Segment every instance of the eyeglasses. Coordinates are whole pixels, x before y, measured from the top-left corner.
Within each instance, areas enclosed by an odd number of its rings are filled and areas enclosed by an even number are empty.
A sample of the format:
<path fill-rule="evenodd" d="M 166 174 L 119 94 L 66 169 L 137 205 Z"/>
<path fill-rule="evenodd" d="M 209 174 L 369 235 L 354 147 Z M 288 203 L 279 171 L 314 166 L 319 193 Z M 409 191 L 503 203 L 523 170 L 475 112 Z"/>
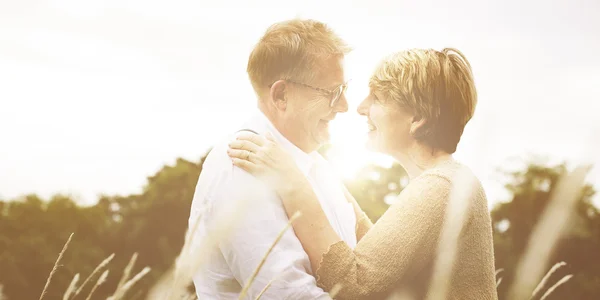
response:
<path fill-rule="evenodd" d="M 330 107 L 334 107 L 337 103 L 341 97 L 343 93 L 347 90 L 348 86 L 348 81 L 331 90 L 321 88 L 312 86 L 304 83 L 298 82 L 291 80 L 286 80 L 286 81 L 306 87 L 323 93 L 331 97 L 330 102 Z M 268 86 L 271 88 L 272 84 Z"/>

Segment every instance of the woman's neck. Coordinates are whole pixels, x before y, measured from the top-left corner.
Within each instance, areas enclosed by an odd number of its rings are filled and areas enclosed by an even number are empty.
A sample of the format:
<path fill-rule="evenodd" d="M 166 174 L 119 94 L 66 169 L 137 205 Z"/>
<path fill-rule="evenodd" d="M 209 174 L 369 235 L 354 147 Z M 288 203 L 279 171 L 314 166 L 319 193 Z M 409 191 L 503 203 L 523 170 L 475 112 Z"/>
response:
<path fill-rule="evenodd" d="M 434 150 L 430 147 L 420 145 L 416 145 L 407 150 L 393 156 L 403 167 L 411 180 L 423 173 L 423 172 L 436 166 L 443 162 L 449 161 L 453 159 L 451 154 L 440 150 Z"/>

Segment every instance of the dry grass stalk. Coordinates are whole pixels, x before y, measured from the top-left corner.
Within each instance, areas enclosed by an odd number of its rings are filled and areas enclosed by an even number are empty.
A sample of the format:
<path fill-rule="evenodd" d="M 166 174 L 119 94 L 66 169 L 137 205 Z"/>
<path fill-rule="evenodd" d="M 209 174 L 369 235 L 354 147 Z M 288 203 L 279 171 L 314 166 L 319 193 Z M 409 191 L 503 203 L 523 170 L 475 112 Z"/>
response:
<path fill-rule="evenodd" d="M 0 300 L 8 300 L 8 299 L 5 295 L 3 291 L 3 286 L 4 285 L 0 284 Z"/>
<path fill-rule="evenodd" d="M 278 277 L 271 279 L 267 284 L 261 291 L 258 296 L 257 296 L 255 300 L 259 300 L 262 296 L 268 289 L 274 281 L 278 279 Z"/>
<path fill-rule="evenodd" d="M 108 298 L 107 300 L 118 300 L 122 299 L 135 283 L 136 283 L 148 273 L 149 273 L 151 269 L 149 267 L 145 267 L 145 268 L 124 284 L 121 288 L 116 291 L 114 295 Z"/>
<path fill-rule="evenodd" d="M 556 264 L 555 264 L 546 274 L 535 289 L 531 297 L 531 299 L 535 299 L 539 298 L 539 293 L 540 295 L 541 291 L 546 285 L 548 281 L 552 274 L 558 270 L 560 268 L 566 265 L 566 263 L 564 262 L 560 262 Z"/>
<path fill-rule="evenodd" d="M 105 270 L 99 278 L 95 285 L 92 288 L 90 292 L 86 298 L 86 300 L 90 300 L 93 294 L 98 287 L 105 282 L 109 272 L 109 270 Z"/>
<path fill-rule="evenodd" d="M 498 278 L 498 275 L 504 271 L 504 270 L 505 269 L 501 268 L 497 270 L 496 269 L 495 275 L 497 279 L 496 283 L 496 287 L 497 289 L 502 281 L 502 277 Z"/>
<path fill-rule="evenodd" d="M 235 228 L 239 221 L 246 217 L 245 213 L 250 205 L 256 205 L 256 202 L 248 201 L 239 201 L 235 205 L 231 206 L 224 210 L 214 213 L 210 229 L 203 238 L 201 244 L 196 244 L 193 238 L 203 214 L 203 210 L 195 219 L 195 222 L 190 231 L 186 233 L 185 243 L 179 255 L 176 259 L 175 268 L 168 271 L 160 278 L 158 283 L 154 285 L 148 294 L 149 299 L 180 299 L 180 296 L 187 293 L 187 284 L 192 281 L 193 276 L 197 272 L 210 256 L 211 252 L 223 238 L 229 236 L 231 232 Z M 249 199 L 264 199 L 264 197 L 256 196 Z M 250 187 L 247 189 L 240 189 L 245 191 L 252 190 Z"/>
<path fill-rule="evenodd" d="M 449 197 L 439 243 L 437 247 L 437 251 L 430 291 L 428 294 L 428 299 L 445 299 L 452 274 L 454 263 L 458 249 L 458 243 L 459 237 L 464 226 L 471 199 L 475 191 L 475 178 L 468 170 L 462 170 L 456 174 Z"/>
<path fill-rule="evenodd" d="M 416 300 L 416 298 L 408 292 L 405 290 L 397 290 L 389 296 L 386 300 Z"/>
<path fill-rule="evenodd" d="M 243 299 L 246 295 L 250 287 L 254 281 L 259 272 L 266 261 L 267 258 L 274 248 L 278 243 L 281 239 L 287 230 L 291 227 L 293 222 L 299 217 L 301 216 L 301 213 L 298 211 L 290 218 L 287 224 L 280 232 L 276 238 L 261 260 L 259 264 L 250 277 L 242 289 L 238 298 L 239 299 Z"/>
<path fill-rule="evenodd" d="M 241 186 L 238 191 L 245 192 L 239 196 L 239 200 L 236 204 L 212 213 L 211 218 L 210 230 L 206 232 L 201 241 L 198 245 L 194 239 L 199 224 L 204 212 L 205 206 L 194 220 L 195 222 L 186 234 L 185 243 L 179 255 L 175 261 L 175 267 L 165 273 L 151 289 L 148 294 L 148 299 L 181 299 L 176 297 L 186 294 L 187 285 L 191 282 L 194 275 L 208 259 L 214 249 L 223 238 L 229 236 L 236 227 L 240 220 L 247 218 L 246 214 L 248 207 L 257 205 L 256 199 L 266 199 L 263 194 L 248 195 L 257 189 L 252 186 L 245 187 Z"/>
<path fill-rule="evenodd" d="M 202 245 L 201 249 L 193 248 L 194 242 L 193 240 L 195 236 L 204 214 L 207 210 L 209 206 L 205 205 L 199 209 L 198 214 L 192 223 L 192 227 L 187 230 L 181 252 L 175 259 L 175 269 L 167 272 L 151 290 L 149 294 L 156 298 L 173 299 L 174 295 L 187 295 L 186 284 L 191 281 L 194 273 L 204 262 L 209 250 L 216 245 L 219 237 L 227 233 L 230 228 L 227 223 L 223 220 L 228 220 L 231 218 L 218 218 L 214 230 L 209 233 Z M 234 218 L 241 212 L 238 208 L 230 217 Z"/>
<path fill-rule="evenodd" d="M 204 213 L 206 212 L 207 208 L 208 207 L 204 206 L 199 209 L 199 211 L 198 216 L 197 216 L 193 225 L 186 233 L 184 244 L 182 250 L 183 253 L 188 253 L 186 252 L 190 250 L 192 244 L 192 240 L 194 236 L 198 229 L 199 225 Z"/>
<path fill-rule="evenodd" d="M 547 290 L 541 298 L 540 300 L 545 300 L 556 288 L 570 280 L 573 276 L 574 275 L 567 275 L 560 280 L 554 285 Z"/>
<path fill-rule="evenodd" d="M 54 274 L 57 270 L 60 262 L 71 240 L 74 233 L 71 233 L 67 241 L 64 245 L 61 252 L 60 252 L 58 257 L 50 273 L 49 277 L 48 277 L 43 290 L 41 294 L 39 300 L 43 299 L 43 298 L 46 293 L 52 278 Z"/>
<path fill-rule="evenodd" d="M 126 282 L 130 277 L 131 272 L 134 266 L 138 256 L 138 252 L 135 252 L 130 259 L 130 260 L 125 268 L 122 276 L 117 286 L 116 290 L 120 289 Z"/>
<path fill-rule="evenodd" d="M 185 294 L 180 292 L 184 289 L 179 290 L 180 294 L 180 298 L 172 297 L 175 293 L 175 288 L 173 287 L 173 283 L 175 275 L 174 267 L 172 267 L 164 272 L 154 285 L 149 289 L 146 299 L 164 299 L 168 300 L 175 299 L 179 299 Z M 112 297 L 107 300 L 113 300 Z"/>
<path fill-rule="evenodd" d="M 590 168 L 589 166 L 579 166 L 569 174 L 561 177 L 540 220 L 535 226 L 521 262 L 518 266 L 514 282 L 509 291 L 508 299 L 517 300 L 529 299 L 532 292 L 542 276 L 543 272 L 547 265 L 552 250 L 562 235 L 570 218 L 575 205 L 582 193 L 585 182 L 585 178 Z"/>
<path fill-rule="evenodd" d="M 115 254 L 113 253 L 101 262 L 86 279 L 82 284 L 77 290 L 74 295 L 74 297 L 81 293 L 81 292 L 88 282 L 102 269 L 114 258 Z"/>
<path fill-rule="evenodd" d="M 497 269 L 495 273 L 495 276 L 497 276 L 505 270 L 502 268 L 498 269 Z"/>
<path fill-rule="evenodd" d="M 78 272 L 73 278 L 70 284 L 65 292 L 63 296 L 63 300 L 69 300 L 72 293 L 74 292 L 75 288 L 80 276 Z"/>
<path fill-rule="evenodd" d="M 166 299 L 171 299 L 172 293 L 176 291 L 181 289 L 180 284 L 181 281 L 185 280 L 185 268 L 184 266 L 189 260 L 192 256 L 192 243 L 193 238 L 197 231 L 202 218 L 208 207 L 204 206 L 199 209 L 198 216 L 196 217 L 192 227 L 187 230 L 185 237 L 184 244 L 180 253 L 175 260 L 175 269 L 173 275 L 172 286 Z M 191 277 L 191 274 L 188 276 Z"/>
<path fill-rule="evenodd" d="M 197 300 L 197 295 L 195 294 L 189 293 L 188 295 L 183 297 L 182 299 L 185 300 Z"/>
<path fill-rule="evenodd" d="M 337 283 L 339 284 L 335 284 L 328 293 L 331 298 L 334 299 L 341 290 L 343 286 L 342 285 L 342 284 Z"/>

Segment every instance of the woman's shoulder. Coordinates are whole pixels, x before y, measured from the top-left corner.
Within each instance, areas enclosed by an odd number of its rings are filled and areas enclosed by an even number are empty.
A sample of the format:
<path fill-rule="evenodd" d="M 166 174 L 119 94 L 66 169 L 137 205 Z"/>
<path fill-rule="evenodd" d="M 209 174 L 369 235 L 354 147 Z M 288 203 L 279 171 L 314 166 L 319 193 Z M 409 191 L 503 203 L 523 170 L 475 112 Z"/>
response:
<path fill-rule="evenodd" d="M 436 176 L 444 178 L 450 181 L 454 178 L 457 173 L 464 173 L 463 175 L 469 174 L 474 176 L 470 168 L 462 163 L 453 159 L 448 160 L 437 164 L 435 167 L 428 169 L 422 173 L 420 177 L 425 177 Z"/>
<path fill-rule="evenodd" d="M 427 187 L 433 188 L 438 190 L 438 192 L 445 191 L 448 193 L 463 193 L 467 192 L 474 197 L 485 200 L 485 193 L 482 185 L 480 181 L 471 169 L 467 166 L 455 160 L 450 160 L 439 165 L 424 172 L 413 181 L 415 189 L 421 189 Z"/>
<path fill-rule="evenodd" d="M 467 166 L 455 160 L 451 160 L 441 163 L 434 167 L 423 172 L 417 179 L 428 180 L 428 181 L 435 180 L 439 181 L 442 180 L 446 182 L 451 185 L 458 182 L 471 181 L 475 183 L 481 184 L 479 180 L 472 170 Z"/>

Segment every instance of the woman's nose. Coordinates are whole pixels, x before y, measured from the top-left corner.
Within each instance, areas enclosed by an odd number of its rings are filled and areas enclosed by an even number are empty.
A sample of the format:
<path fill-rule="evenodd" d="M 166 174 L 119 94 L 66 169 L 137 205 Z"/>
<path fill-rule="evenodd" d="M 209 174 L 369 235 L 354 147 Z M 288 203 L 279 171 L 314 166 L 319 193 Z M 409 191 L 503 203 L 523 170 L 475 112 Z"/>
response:
<path fill-rule="evenodd" d="M 369 102 L 368 97 L 361 102 L 357 108 L 357 111 L 359 115 L 366 116 L 368 115 L 369 107 Z"/>

